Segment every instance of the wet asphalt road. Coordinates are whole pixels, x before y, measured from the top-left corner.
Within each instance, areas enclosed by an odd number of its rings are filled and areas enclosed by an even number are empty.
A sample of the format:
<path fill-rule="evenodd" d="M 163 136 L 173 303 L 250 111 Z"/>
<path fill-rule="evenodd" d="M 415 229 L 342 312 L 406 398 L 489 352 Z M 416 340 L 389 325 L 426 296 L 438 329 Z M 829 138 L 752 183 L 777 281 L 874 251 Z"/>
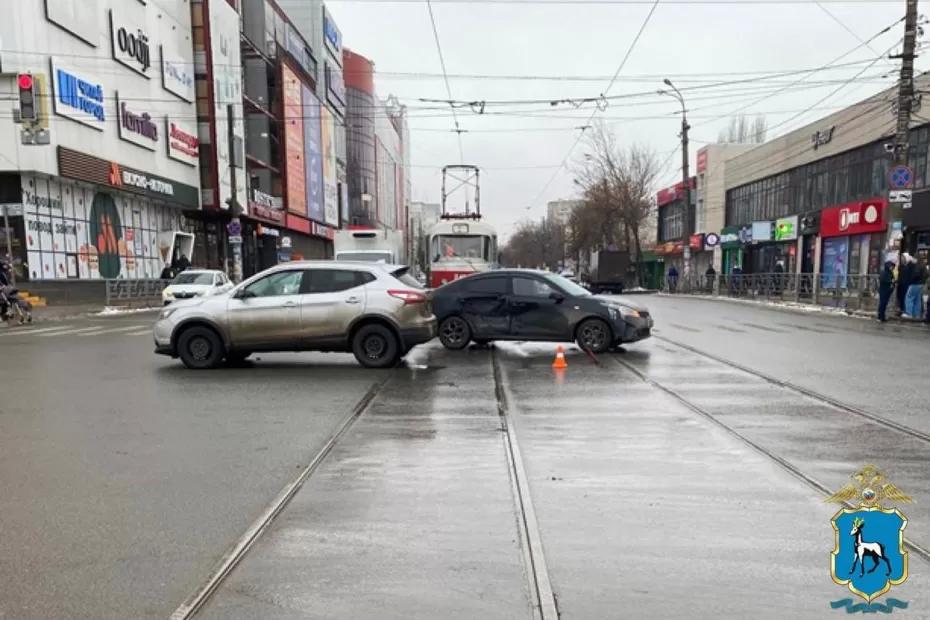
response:
<path fill-rule="evenodd" d="M 207 579 L 216 564 L 278 494 L 307 465 L 373 384 L 388 382 L 204 606 L 202 618 L 533 618 L 535 601 L 522 537 L 526 517 L 517 507 L 498 395 L 509 410 L 510 432 L 519 444 L 546 572 L 562 618 L 828 617 L 829 602 L 849 595 L 828 578 L 834 511 L 819 491 L 731 432 L 737 433 L 829 489 L 837 489 L 867 461 L 882 467 L 918 503 L 906 507 L 909 539 L 930 549 L 930 482 L 927 441 L 850 414 L 677 346 L 680 342 L 836 398 L 918 431 L 930 433 L 925 386 L 930 334 L 917 328 L 879 326 L 855 319 L 799 315 L 754 307 L 680 298 L 648 298 L 662 337 L 601 358 L 599 366 L 572 348 L 567 372 L 551 370 L 552 345 L 510 343 L 452 354 L 429 344 L 414 351 L 405 368 L 379 373 L 364 371 L 345 355 L 268 355 L 248 366 L 195 374 L 152 354 L 146 316 L 83 319 L 0 333 L 0 618 L 166 618 Z M 910 617 L 930 617 L 930 563 L 911 553 L 911 579 L 894 594 L 911 602 Z M 900 355 L 914 361 L 895 376 L 888 369 Z M 500 393 L 495 393 L 494 361 L 500 369 Z M 671 389 L 705 416 L 662 390 Z"/>

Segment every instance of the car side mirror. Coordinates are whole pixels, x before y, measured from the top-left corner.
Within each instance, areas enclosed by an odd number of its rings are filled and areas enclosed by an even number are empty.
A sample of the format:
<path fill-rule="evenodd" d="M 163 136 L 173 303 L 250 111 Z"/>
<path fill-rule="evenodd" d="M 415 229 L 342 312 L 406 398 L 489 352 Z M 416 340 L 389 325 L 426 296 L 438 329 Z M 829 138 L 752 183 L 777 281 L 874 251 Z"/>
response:
<path fill-rule="evenodd" d="M 558 304 L 562 303 L 565 300 L 565 296 L 557 292 L 552 291 L 549 295 L 549 299 L 553 300 Z"/>

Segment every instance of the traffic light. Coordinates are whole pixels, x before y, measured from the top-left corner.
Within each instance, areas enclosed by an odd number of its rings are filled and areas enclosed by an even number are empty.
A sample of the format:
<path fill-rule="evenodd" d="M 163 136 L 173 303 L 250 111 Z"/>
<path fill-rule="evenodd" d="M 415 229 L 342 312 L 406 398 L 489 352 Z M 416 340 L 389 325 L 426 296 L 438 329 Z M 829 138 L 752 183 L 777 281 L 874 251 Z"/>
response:
<path fill-rule="evenodd" d="M 17 81 L 19 93 L 20 111 L 20 117 L 23 122 L 34 122 L 38 120 L 38 108 L 36 94 L 35 90 L 36 82 L 32 74 L 25 74 L 18 74 Z"/>

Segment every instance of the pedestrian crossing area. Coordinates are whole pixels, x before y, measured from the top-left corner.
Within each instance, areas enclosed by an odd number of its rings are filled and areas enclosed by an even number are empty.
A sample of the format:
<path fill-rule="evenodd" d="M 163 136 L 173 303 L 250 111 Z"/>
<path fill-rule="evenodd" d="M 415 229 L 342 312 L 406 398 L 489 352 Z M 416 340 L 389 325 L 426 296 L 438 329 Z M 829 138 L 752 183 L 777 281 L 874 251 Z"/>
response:
<path fill-rule="evenodd" d="M 113 336 L 138 337 L 146 336 L 151 337 L 152 333 L 152 325 L 144 323 L 128 325 L 121 324 L 117 325 L 102 323 L 92 325 L 82 324 L 68 324 L 52 325 L 39 323 L 31 325 L 4 327 L 0 326 L 0 340 L 21 338 L 26 339 L 34 339 L 38 341 L 57 338 L 72 338 L 91 339 L 97 337 L 109 337 Z"/>

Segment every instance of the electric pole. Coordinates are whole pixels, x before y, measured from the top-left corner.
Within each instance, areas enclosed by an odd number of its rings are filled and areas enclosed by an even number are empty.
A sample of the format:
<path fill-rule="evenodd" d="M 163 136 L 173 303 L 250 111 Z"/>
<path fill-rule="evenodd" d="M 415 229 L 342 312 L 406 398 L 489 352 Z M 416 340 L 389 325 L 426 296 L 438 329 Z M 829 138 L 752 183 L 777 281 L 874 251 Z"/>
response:
<path fill-rule="evenodd" d="M 234 128 L 234 120 L 235 108 L 234 104 L 228 104 L 227 109 L 228 146 L 229 154 L 228 158 L 231 189 L 231 195 L 228 201 L 228 205 L 231 217 L 231 221 L 227 229 L 228 236 L 232 252 L 233 264 L 231 278 L 236 283 L 241 282 L 243 274 L 242 230 L 240 217 L 244 211 L 238 200 L 236 169 L 238 148 Z"/>
<path fill-rule="evenodd" d="M 657 94 L 674 96 L 680 102 L 682 118 L 681 130 L 682 158 L 682 180 L 684 192 L 684 215 L 683 238 L 684 274 L 686 278 L 690 276 L 691 268 L 691 258 L 690 239 L 694 231 L 694 216 L 691 197 L 689 158 L 689 142 L 688 133 L 690 126 L 687 121 L 685 101 L 680 91 L 669 79 L 665 79 L 663 83 L 674 91 L 659 90 Z"/>
<path fill-rule="evenodd" d="M 908 166 L 909 134 L 914 93 L 914 64 L 916 47 L 918 11 L 917 10 L 918 0 L 906 0 L 905 31 L 902 53 L 891 58 L 901 58 L 901 65 L 897 105 L 897 117 L 894 147 L 894 165 L 901 166 Z M 902 221 L 905 207 L 910 207 L 910 203 L 899 203 L 890 203 L 892 223 Z M 902 227 L 900 239 L 895 239 L 895 232 L 892 227 L 890 234 L 889 249 L 904 250 L 906 230 Z"/>

